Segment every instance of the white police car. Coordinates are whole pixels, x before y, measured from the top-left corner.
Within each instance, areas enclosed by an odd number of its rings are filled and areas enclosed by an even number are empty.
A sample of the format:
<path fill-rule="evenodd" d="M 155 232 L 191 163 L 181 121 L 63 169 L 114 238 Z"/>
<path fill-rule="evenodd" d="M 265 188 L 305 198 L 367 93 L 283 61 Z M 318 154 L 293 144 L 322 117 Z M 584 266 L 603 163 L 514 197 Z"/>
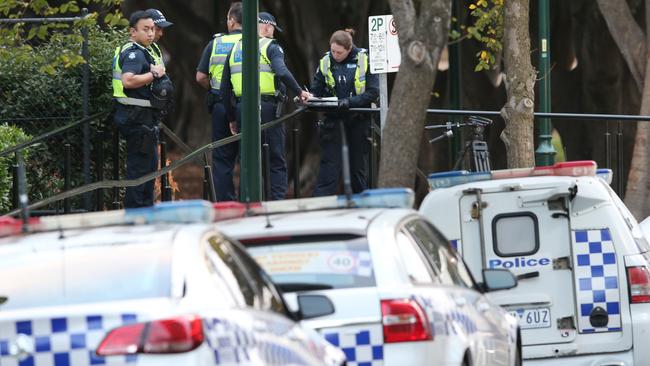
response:
<path fill-rule="evenodd" d="M 234 203 L 216 204 L 227 218 L 248 211 L 259 215 L 217 222 L 218 230 L 242 242 L 252 256 L 268 272 L 289 301 L 291 291 L 303 294 L 325 294 L 335 306 L 330 315 L 303 321 L 345 352 L 349 365 L 518 365 L 518 330 L 515 319 L 476 290 L 477 286 L 462 262 L 442 235 L 415 210 L 401 208 L 354 208 L 334 209 L 330 207 L 413 206 L 413 193 L 408 189 L 366 191 L 348 201 L 344 196 L 338 196 L 281 201 L 244 206 Z M 516 285 L 516 280 L 508 270 L 485 270 L 487 288 L 509 288 Z"/>
<path fill-rule="evenodd" d="M 32 222 L 33 233 L 21 234 L 20 222 L 11 218 L 0 218 L 0 233 L 15 234 L 0 241 L 0 366 L 169 365 L 221 365 L 252 364 L 256 365 L 319 364 L 342 365 L 345 361 L 343 353 L 331 345 L 313 330 L 305 329 L 287 317 L 288 313 L 282 298 L 268 277 L 237 243 L 224 238 L 211 224 L 212 208 L 208 202 L 187 201 L 148 208 L 43 218 Z M 317 303 L 327 299 L 311 297 L 306 300 Z"/>
<path fill-rule="evenodd" d="M 650 365 L 650 348 L 646 344 L 650 330 L 650 293 L 649 248 L 635 219 L 605 181 L 611 178 L 611 171 L 601 170 L 596 176 L 596 164 L 592 161 L 560 163 L 550 167 L 503 170 L 481 173 L 453 172 L 432 174 L 429 179 L 432 190 L 421 204 L 420 212 L 443 232 L 462 255 L 473 274 L 479 274 L 483 268 L 507 268 L 519 276 L 518 288 L 491 294 L 490 298 L 518 316 L 522 330 L 523 356 L 527 364 L 536 365 L 554 364 L 560 356 L 564 364 L 579 365 Z"/>

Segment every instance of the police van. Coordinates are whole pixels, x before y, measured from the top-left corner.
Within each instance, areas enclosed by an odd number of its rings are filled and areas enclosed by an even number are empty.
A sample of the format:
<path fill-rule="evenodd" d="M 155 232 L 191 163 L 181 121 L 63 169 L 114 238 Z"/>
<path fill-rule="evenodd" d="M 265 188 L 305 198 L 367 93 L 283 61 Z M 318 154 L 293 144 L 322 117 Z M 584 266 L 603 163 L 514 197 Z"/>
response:
<path fill-rule="evenodd" d="M 507 268 L 518 277 L 519 285 L 513 289 L 489 294 L 490 298 L 517 317 L 521 328 L 524 358 L 527 364 L 544 365 L 557 362 L 554 358 L 560 357 L 574 365 L 640 365 L 650 363 L 650 347 L 645 346 L 650 330 L 650 294 L 649 247 L 635 219 L 609 185 L 611 170 L 598 170 L 594 161 L 578 161 L 556 164 L 550 167 L 501 170 L 472 173 L 461 171 L 431 174 L 428 178 L 431 190 L 420 206 L 420 212 L 444 233 L 464 259 L 476 279 L 484 268 Z"/>

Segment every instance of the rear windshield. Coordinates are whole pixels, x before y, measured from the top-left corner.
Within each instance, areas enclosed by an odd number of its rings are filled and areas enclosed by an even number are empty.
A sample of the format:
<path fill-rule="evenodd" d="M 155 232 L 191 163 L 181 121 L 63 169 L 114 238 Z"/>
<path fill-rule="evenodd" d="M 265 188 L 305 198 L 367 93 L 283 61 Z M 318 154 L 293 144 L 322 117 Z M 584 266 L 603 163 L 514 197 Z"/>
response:
<path fill-rule="evenodd" d="M 329 289 L 367 287 L 375 285 L 374 271 L 366 238 L 357 236 L 310 236 L 265 240 L 263 244 L 254 244 L 249 240 L 242 241 L 248 248 L 250 254 L 271 276 L 273 280 L 285 291 L 316 289 Z"/>
<path fill-rule="evenodd" d="M 171 276 L 171 244 L 145 243 L 143 244 L 119 244 L 67 249 L 55 248 L 51 250 L 27 251 L 0 256 L 0 298 L 7 298 L 0 306 L 0 311 L 4 310 L 48 306 L 66 305 L 170 296 Z"/>

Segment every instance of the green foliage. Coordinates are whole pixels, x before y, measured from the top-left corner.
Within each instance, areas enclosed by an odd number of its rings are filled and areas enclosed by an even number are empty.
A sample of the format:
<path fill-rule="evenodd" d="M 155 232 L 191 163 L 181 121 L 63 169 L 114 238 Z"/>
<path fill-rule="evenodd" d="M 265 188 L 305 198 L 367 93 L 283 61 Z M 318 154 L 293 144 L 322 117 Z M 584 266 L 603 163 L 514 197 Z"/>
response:
<path fill-rule="evenodd" d="M 503 23 L 503 4 L 504 0 L 478 0 L 469 5 L 470 14 L 475 22 L 470 26 L 461 26 L 461 30 L 465 32 L 464 36 L 459 31 L 452 31 L 449 36 L 453 39 L 460 39 L 463 37 L 476 39 L 482 45 L 482 50 L 477 53 L 477 64 L 475 67 L 475 71 L 487 70 L 496 66 L 496 55 L 500 54 L 502 50 L 502 41 L 504 28 Z"/>
<path fill-rule="evenodd" d="M 0 212 L 8 212 L 12 207 L 12 197 L 11 193 L 12 183 L 12 179 L 10 167 L 13 165 L 13 155 L 0 157 Z M 3 123 L 0 127 L 0 151 L 26 141 L 30 139 L 30 136 L 24 133 L 20 128 L 12 126 Z M 29 150 L 24 153 L 29 155 Z"/>
<path fill-rule="evenodd" d="M 83 38 L 81 28 L 85 27 L 88 31 L 88 66 L 90 70 L 89 99 L 89 114 L 110 110 L 112 102 L 111 67 L 114 50 L 129 38 L 125 27 L 118 28 L 110 25 L 125 25 L 126 21 L 116 6 L 123 0 L 89 0 L 65 2 L 54 8 L 46 1 L 32 1 L 28 2 L 0 0 L 0 17 L 16 18 L 50 16 L 78 16 L 80 7 L 91 5 L 96 8 L 104 9 L 72 24 L 48 23 L 44 25 L 32 24 L 0 24 L 0 102 L 0 121 L 20 126 L 25 133 L 34 137 L 81 118 L 83 113 L 82 74 L 85 62 L 81 55 Z M 63 154 L 65 142 L 72 144 L 72 187 L 82 184 L 81 154 L 82 136 L 80 127 L 42 142 L 30 148 L 31 153 L 26 162 L 30 201 L 35 201 L 62 191 Z M 1 201 L 0 210 L 5 211 Z M 98 24 L 100 18 L 105 24 Z M 2 197 L 7 197 L 2 190 Z"/>

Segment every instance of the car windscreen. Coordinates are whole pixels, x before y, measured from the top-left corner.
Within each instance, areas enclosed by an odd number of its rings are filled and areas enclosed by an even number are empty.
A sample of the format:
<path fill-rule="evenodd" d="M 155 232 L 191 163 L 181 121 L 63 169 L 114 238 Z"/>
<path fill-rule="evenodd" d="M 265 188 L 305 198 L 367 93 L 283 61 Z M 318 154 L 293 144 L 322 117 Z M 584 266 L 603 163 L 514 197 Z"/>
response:
<path fill-rule="evenodd" d="M 112 245 L 73 247 L 72 248 L 54 247 L 44 250 L 26 251 L 22 250 L 0 256 L 0 296 L 7 299 L 0 306 L 0 311 L 12 309 L 79 304 L 171 296 L 171 243 L 116 243 Z"/>
<path fill-rule="evenodd" d="M 251 255 L 284 291 L 288 291 L 366 287 L 375 286 L 374 272 L 367 240 L 366 238 L 354 235 L 319 235 L 317 236 L 308 236 L 277 238 L 271 238 L 260 240 L 242 240 Z"/>

